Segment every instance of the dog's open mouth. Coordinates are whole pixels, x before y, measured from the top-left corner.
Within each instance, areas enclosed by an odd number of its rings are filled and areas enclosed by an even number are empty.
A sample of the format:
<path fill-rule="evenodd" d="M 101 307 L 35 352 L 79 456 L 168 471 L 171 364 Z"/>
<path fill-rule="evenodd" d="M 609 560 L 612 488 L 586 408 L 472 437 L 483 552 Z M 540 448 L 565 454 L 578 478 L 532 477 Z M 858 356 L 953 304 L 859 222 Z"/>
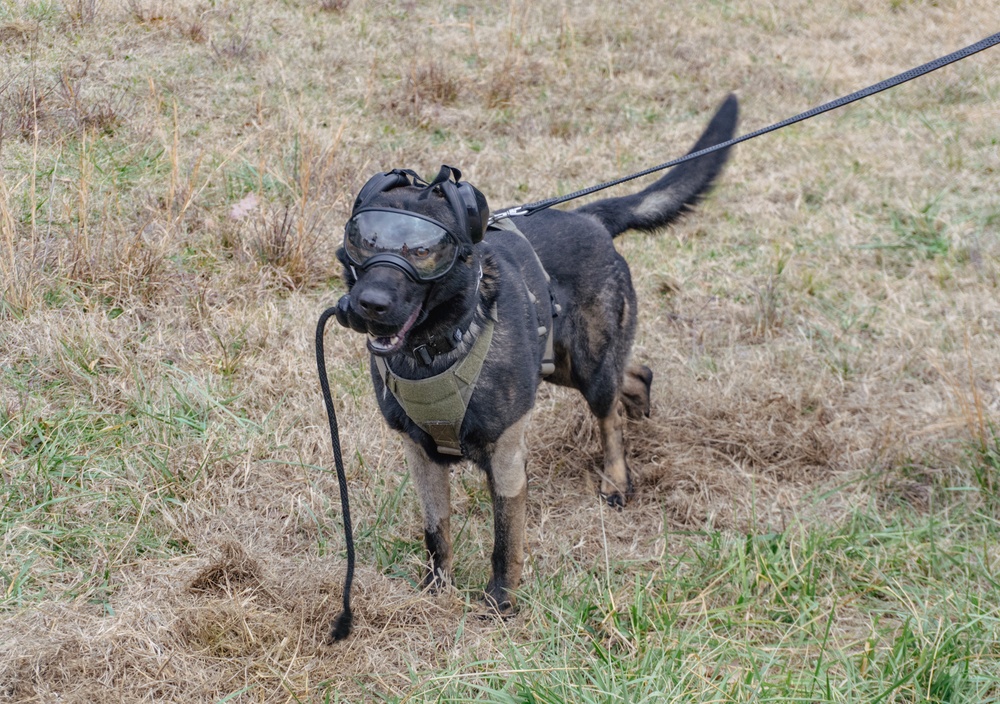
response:
<path fill-rule="evenodd" d="M 386 355 L 394 353 L 400 349 L 405 341 L 407 333 L 412 328 L 419 316 L 421 311 L 421 307 L 417 306 L 403 325 L 396 333 L 388 336 L 378 336 L 369 331 L 368 347 L 371 352 L 377 355 Z"/>

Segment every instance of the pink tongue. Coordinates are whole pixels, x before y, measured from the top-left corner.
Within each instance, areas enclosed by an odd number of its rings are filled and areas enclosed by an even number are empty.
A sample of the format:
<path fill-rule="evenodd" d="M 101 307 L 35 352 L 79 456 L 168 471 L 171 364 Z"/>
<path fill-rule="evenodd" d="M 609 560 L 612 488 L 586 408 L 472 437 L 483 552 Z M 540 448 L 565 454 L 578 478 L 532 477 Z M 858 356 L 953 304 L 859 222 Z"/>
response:
<path fill-rule="evenodd" d="M 421 311 L 421 307 L 417 306 L 414 310 L 399 332 L 394 337 L 401 338 L 405 336 L 415 323 Z"/>
<path fill-rule="evenodd" d="M 408 332 L 412 327 L 417 319 L 421 311 L 421 307 L 418 306 L 413 312 L 398 332 L 394 335 L 382 337 L 377 337 L 372 340 L 374 345 L 384 350 L 390 349 L 400 341 Z"/>

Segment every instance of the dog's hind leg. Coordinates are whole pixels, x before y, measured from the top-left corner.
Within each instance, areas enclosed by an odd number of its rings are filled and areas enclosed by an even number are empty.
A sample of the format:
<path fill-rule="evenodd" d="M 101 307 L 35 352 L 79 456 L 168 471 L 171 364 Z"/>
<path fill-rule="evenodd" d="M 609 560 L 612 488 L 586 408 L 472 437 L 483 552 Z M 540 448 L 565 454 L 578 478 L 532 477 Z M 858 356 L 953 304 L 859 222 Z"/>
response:
<path fill-rule="evenodd" d="M 633 490 L 631 475 L 625 456 L 623 432 L 624 423 L 621 411 L 621 405 L 615 403 L 607 415 L 598 419 L 604 453 L 604 459 L 600 493 L 611 507 L 620 508 L 624 507 Z"/>
<path fill-rule="evenodd" d="M 625 411 L 629 418 L 638 419 L 645 417 L 649 417 L 651 409 L 650 390 L 653 377 L 652 371 L 645 365 L 630 364 L 626 369 L 621 394 L 621 399 L 624 405 Z"/>
<path fill-rule="evenodd" d="M 626 270 L 617 286 L 618 297 L 609 288 L 591 312 L 585 329 L 587 344 L 577 348 L 573 366 L 578 386 L 599 424 L 604 454 L 600 491 L 610 507 L 623 508 L 634 490 L 625 455 L 622 409 L 630 413 L 647 414 L 652 373 L 645 366 L 628 364 L 635 327 L 635 301 Z"/>
<path fill-rule="evenodd" d="M 424 586 L 435 589 L 451 583 L 453 572 L 452 548 L 450 530 L 450 471 L 448 466 L 433 462 L 422 448 L 408 437 L 404 437 L 404 455 L 420 499 L 424 523 L 425 544 L 430 558 L 430 569 L 423 582 Z"/>
<path fill-rule="evenodd" d="M 527 450 L 525 440 L 525 432 L 530 414 L 524 416 L 502 434 L 492 450 L 487 470 L 494 511 L 494 528 L 495 538 L 492 559 L 492 574 L 485 593 L 487 604 L 499 614 L 511 613 L 515 605 L 514 591 L 519 585 L 523 566 L 527 486 L 526 467 Z"/>

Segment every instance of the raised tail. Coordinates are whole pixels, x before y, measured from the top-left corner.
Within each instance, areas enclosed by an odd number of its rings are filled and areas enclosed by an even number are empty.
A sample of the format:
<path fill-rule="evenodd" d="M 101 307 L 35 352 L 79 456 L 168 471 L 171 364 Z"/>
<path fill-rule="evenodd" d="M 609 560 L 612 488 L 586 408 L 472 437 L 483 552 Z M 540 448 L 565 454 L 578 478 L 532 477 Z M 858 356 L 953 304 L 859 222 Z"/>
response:
<path fill-rule="evenodd" d="M 651 231 L 665 226 L 677 219 L 699 202 L 710 189 L 727 160 L 729 147 L 676 166 L 653 184 L 636 194 L 599 200 L 580 207 L 576 212 L 590 215 L 600 220 L 614 237 L 630 229 Z M 738 119 L 738 102 L 735 95 L 730 94 L 723 102 L 698 140 L 689 153 L 710 147 L 733 138 Z"/>

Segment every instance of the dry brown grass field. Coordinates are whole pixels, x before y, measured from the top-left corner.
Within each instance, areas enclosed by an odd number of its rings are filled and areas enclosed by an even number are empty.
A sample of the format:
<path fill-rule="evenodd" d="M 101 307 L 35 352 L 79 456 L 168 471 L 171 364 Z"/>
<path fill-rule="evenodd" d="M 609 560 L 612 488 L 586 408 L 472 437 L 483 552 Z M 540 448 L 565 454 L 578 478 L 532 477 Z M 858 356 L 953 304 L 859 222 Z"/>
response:
<path fill-rule="evenodd" d="M 373 400 L 363 339 L 333 325 L 326 338 L 358 542 L 354 636 L 339 645 L 323 644 L 339 605 L 345 562 L 339 498 L 312 347 L 316 318 L 344 292 L 334 255 L 354 193 L 374 171 L 406 166 L 431 176 L 441 163 L 456 164 L 497 208 L 562 194 L 681 156 L 728 92 L 739 94 L 742 134 L 929 61 L 1000 30 L 993 0 L 666 3 L 515 0 L 499 4 L 358 0 L 0 0 L 0 693 L 0 700 L 23 702 L 636 701 L 980 702 L 1000 701 L 1000 49 L 995 48 L 879 96 L 737 147 L 713 194 L 681 223 L 655 235 L 627 234 L 616 243 L 631 265 L 641 307 L 635 358 L 655 370 L 653 416 L 626 427 L 629 461 L 638 476 L 637 496 L 623 512 L 608 510 L 597 497 L 598 432 L 577 394 L 543 387 L 530 434 L 527 560 L 518 615 L 502 622 L 485 616 L 479 601 L 489 564 L 493 524 L 485 482 L 472 466 L 454 473 L 457 586 L 436 596 L 418 590 L 424 555 L 419 511 L 397 438 L 386 430 Z"/>

